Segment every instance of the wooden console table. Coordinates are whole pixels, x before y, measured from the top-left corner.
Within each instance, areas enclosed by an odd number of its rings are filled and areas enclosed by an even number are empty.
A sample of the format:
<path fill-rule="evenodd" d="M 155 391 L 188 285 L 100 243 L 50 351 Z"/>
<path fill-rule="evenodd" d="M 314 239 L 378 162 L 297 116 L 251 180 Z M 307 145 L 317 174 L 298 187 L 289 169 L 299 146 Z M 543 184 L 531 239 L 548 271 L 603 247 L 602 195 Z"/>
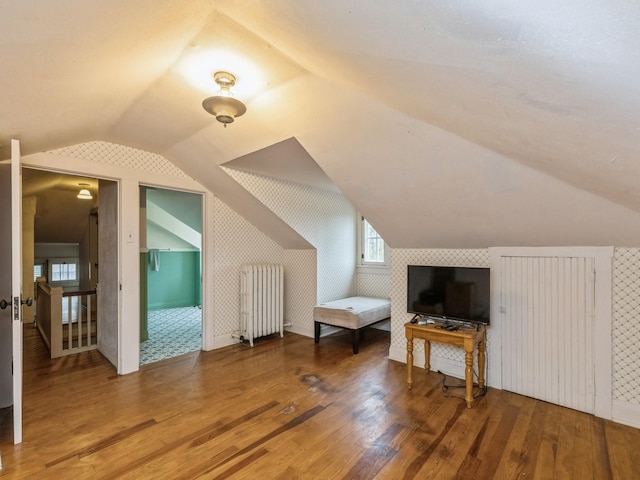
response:
<path fill-rule="evenodd" d="M 422 325 L 406 323 L 405 328 L 407 343 L 407 380 L 410 390 L 412 386 L 413 352 L 413 338 L 425 339 L 425 369 L 428 374 L 430 370 L 430 342 L 434 341 L 464 348 L 465 352 L 465 385 L 466 389 L 465 398 L 468 408 L 472 408 L 473 398 L 473 351 L 477 344 L 478 371 L 478 384 L 480 388 L 484 388 L 485 355 L 486 343 L 486 329 L 484 325 L 479 325 L 478 329 L 463 327 L 456 331 L 448 331 L 435 324 Z"/>

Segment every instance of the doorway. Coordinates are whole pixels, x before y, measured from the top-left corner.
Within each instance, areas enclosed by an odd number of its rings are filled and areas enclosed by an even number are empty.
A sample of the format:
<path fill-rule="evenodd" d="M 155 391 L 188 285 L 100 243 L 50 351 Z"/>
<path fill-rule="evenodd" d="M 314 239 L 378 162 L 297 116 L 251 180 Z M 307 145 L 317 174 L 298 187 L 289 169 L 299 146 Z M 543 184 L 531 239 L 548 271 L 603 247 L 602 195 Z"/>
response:
<path fill-rule="evenodd" d="M 57 324 L 66 332 L 67 346 L 78 347 L 81 327 L 95 339 L 96 333 L 88 326 L 87 316 L 83 314 L 83 320 L 73 313 L 81 310 L 85 313 L 93 308 L 79 299 L 72 299 L 80 291 L 95 290 L 97 281 L 98 247 L 97 210 L 117 212 L 117 195 L 111 195 L 111 202 L 101 198 L 98 206 L 98 185 L 117 192 L 118 186 L 117 182 L 58 172 L 52 170 L 22 167 L 20 177 L 22 212 L 20 226 L 14 230 L 22 233 L 22 256 L 14 255 L 22 268 L 22 296 L 26 304 L 22 308 L 19 330 L 34 333 L 37 320 L 36 302 L 26 303 L 27 298 L 36 296 L 35 277 L 42 277 L 69 296 L 70 315 L 66 315 L 67 323 Z M 0 348 L 3 355 L 8 354 L 8 376 L 13 377 L 12 359 L 19 355 L 20 386 L 22 382 L 22 350 L 17 353 L 15 348 Z M 9 408 L 0 410 L 0 435 L 5 435 L 10 425 Z M 118 248 L 102 252 L 117 269 L 118 263 Z M 112 319 L 98 306 L 98 311 L 103 322 L 117 325 L 118 319 L 116 310 Z M 13 389 L 6 389 L 3 381 L 0 406 L 10 405 L 13 399 L 5 401 L 2 395 L 11 394 Z M 117 280 L 110 284 L 102 278 L 106 292 L 118 292 Z M 38 346 L 51 354 L 43 340 Z M 108 242 L 99 245 L 102 250 L 108 249 Z M 117 238 L 117 226 L 112 225 L 115 230 L 110 234 Z M 63 303 L 57 303 L 60 310 L 66 313 Z M 0 337 L 11 341 L 11 333 Z M 89 191 L 83 194 L 84 199 L 78 195 L 82 189 Z M 3 194 L 8 193 L 6 188 L 0 188 Z M 39 373 L 31 379 L 40 379 Z M 7 322 L 9 326 L 19 322 Z M 14 427 L 22 423 L 14 421 Z M 3 251 L 11 252 L 10 246 Z M 24 351 L 29 356 L 31 351 Z M 38 339 L 43 338 L 36 333 Z M 36 375 L 32 372 L 26 375 Z M 6 309 L 7 314 L 12 310 Z"/>
<path fill-rule="evenodd" d="M 118 182 L 79 175 L 31 168 L 22 168 L 23 236 L 23 292 L 34 298 L 37 294 L 35 283 L 36 277 L 43 277 L 49 286 L 62 288 L 68 305 L 78 302 L 77 307 L 85 312 L 82 316 L 87 319 L 86 313 L 89 309 L 97 323 L 90 336 L 96 340 L 100 351 L 113 363 L 117 356 L 117 345 L 118 303 L 112 300 L 118 297 L 118 249 L 117 242 Z M 33 307 L 24 309 L 24 324 L 39 327 L 35 302 Z M 65 338 L 81 333 L 76 324 L 77 318 L 71 314 L 67 330 L 71 333 Z M 92 296 L 91 307 L 86 303 L 88 296 Z"/>
<path fill-rule="evenodd" d="M 140 333 L 140 364 L 144 365 L 202 349 L 202 195 L 198 194 L 141 185 L 140 190 Z"/>

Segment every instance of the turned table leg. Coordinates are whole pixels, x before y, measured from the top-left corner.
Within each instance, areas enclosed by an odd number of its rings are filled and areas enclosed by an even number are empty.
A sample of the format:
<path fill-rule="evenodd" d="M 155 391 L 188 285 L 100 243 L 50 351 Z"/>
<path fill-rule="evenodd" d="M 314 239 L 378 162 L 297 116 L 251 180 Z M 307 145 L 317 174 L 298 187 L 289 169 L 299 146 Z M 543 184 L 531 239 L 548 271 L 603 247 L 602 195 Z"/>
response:
<path fill-rule="evenodd" d="M 410 390 L 412 387 L 412 379 L 413 357 L 413 338 L 407 337 L 407 382 Z"/>
<path fill-rule="evenodd" d="M 429 340 L 425 340 L 424 348 L 425 352 L 425 368 L 427 375 L 430 371 L 430 350 L 431 343 Z"/>
<path fill-rule="evenodd" d="M 481 390 L 485 385 L 485 371 L 486 353 L 485 355 L 486 347 L 486 342 L 485 337 L 486 333 L 484 333 L 483 336 L 478 345 L 478 384 Z"/>
<path fill-rule="evenodd" d="M 473 401 L 473 350 L 465 350 L 465 362 L 466 366 L 465 371 L 465 380 L 466 386 L 465 399 L 467 404 L 467 408 L 471 408 Z"/>

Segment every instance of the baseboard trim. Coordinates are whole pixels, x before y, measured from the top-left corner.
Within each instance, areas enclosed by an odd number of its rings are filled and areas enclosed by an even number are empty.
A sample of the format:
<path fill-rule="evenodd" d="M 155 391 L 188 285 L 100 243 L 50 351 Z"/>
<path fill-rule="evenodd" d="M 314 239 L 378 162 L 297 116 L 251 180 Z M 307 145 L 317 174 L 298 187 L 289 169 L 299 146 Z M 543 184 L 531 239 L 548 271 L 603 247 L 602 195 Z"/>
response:
<path fill-rule="evenodd" d="M 314 337 L 313 330 L 313 326 L 310 328 L 303 328 L 294 324 L 295 325 L 293 325 L 289 327 L 285 327 L 285 331 L 312 338 Z"/>
<path fill-rule="evenodd" d="M 640 429 L 640 404 L 612 399 L 612 421 Z"/>
<path fill-rule="evenodd" d="M 231 334 L 226 334 L 228 335 L 223 335 L 214 337 L 213 342 L 211 348 L 205 348 L 205 351 L 209 351 L 214 350 L 236 344 L 241 343 L 238 338 L 234 338 Z M 295 325 L 290 327 L 286 327 L 285 331 L 297 334 L 308 337 L 313 338 L 313 332 L 308 329 L 298 328 Z"/>
<path fill-rule="evenodd" d="M 211 348 L 204 348 L 205 351 L 209 351 L 214 350 L 236 344 L 240 343 L 239 339 L 232 337 L 231 333 L 226 335 L 218 336 L 214 336 L 213 342 Z"/>
<path fill-rule="evenodd" d="M 465 367 L 464 363 L 454 361 L 433 355 L 431 355 L 430 362 L 431 371 L 437 372 L 439 371 L 449 376 L 457 378 L 464 379 L 465 375 Z M 406 364 L 406 349 L 398 347 L 391 346 L 389 350 L 389 358 Z M 423 351 L 414 351 L 413 366 L 424 369 L 425 356 Z"/>

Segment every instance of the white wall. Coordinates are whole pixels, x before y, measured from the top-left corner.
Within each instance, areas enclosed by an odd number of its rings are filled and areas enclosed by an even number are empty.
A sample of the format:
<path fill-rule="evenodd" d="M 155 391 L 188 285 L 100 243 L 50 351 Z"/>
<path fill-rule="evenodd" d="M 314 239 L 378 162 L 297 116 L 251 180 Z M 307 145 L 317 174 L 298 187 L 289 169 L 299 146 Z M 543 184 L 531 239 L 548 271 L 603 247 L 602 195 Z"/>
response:
<path fill-rule="evenodd" d="M 356 294 L 360 296 L 366 296 L 384 298 L 391 298 L 391 268 L 385 268 L 358 267 L 356 271 Z"/>
<path fill-rule="evenodd" d="M 310 298 L 310 291 L 300 297 L 307 306 L 294 314 L 286 315 L 296 323 L 290 330 L 309 336 L 313 335 L 312 309 L 315 304 L 355 295 L 390 298 L 391 273 L 390 269 L 366 267 L 356 268 L 356 245 L 357 229 L 360 223 L 354 207 L 344 195 L 338 193 L 309 186 L 228 168 L 224 168 L 225 171 L 315 247 L 317 252 L 317 288 L 315 298 Z M 296 288 L 300 288 L 301 283 L 296 282 Z M 304 285 L 309 289 L 308 280 Z M 302 293 L 297 291 L 296 298 Z"/>
<path fill-rule="evenodd" d="M 288 298 L 285 302 L 285 321 L 293 324 L 288 329 L 292 332 L 311 337 L 313 336 L 313 308 L 317 303 L 316 297 L 317 293 L 317 250 L 285 250 L 285 288 Z"/>
<path fill-rule="evenodd" d="M 147 248 L 151 249 L 155 248 L 160 249 L 169 249 L 173 251 L 200 251 L 197 247 L 183 240 L 178 236 L 152 223 L 148 223 L 146 226 Z"/>
<path fill-rule="evenodd" d="M 222 346 L 234 342 L 231 337 L 232 332 L 239 330 L 240 269 L 244 263 L 283 263 L 284 253 L 283 249 L 217 198 L 214 198 L 212 218 L 214 227 L 213 237 L 205 239 L 206 246 L 213 250 L 214 261 L 213 266 L 214 277 L 213 298 L 214 319 L 218 320 L 214 324 L 214 333 L 216 346 Z"/>
<path fill-rule="evenodd" d="M 217 348 L 236 342 L 230 335 L 239 328 L 239 289 L 240 267 L 243 263 L 261 262 L 279 262 L 285 265 L 285 320 L 293 325 L 289 329 L 312 337 L 312 309 L 316 302 L 316 250 L 284 250 L 209 192 L 161 156 L 128 147 L 102 142 L 91 142 L 23 158 L 23 164 L 70 173 L 75 173 L 118 181 L 120 188 L 120 269 L 122 288 L 120 302 L 121 316 L 118 372 L 122 374 L 137 370 L 139 362 L 139 252 L 140 225 L 138 210 L 130 207 L 139 205 L 139 185 L 148 185 L 204 193 L 203 260 L 203 342 L 205 350 Z"/>
<path fill-rule="evenodd" d="M 356 213 L 354 207 L 342 194 L 309 186 L 231 169 L 223 169 L 253 195 L 281 218 L 316 248 L 318 266 L 317 303 L 338 299 L 355 293 L 356 233 Z"/>
<path fill-rule="evenodd" d="M 614 252 L 613 267 L 612 363 L 613 369 L 612 375 L 613 419 L 624 423 L 628 423 L 640 428 L 640 360 L 640 294 L 640 248 L 616 248 Z M 629 420 L 635 418 L 635 423 Z"/>
<path fill-rule="evenodd" d="M 640 289 L 640 248 L 615 248 L 613 262 L 612 362 L 613 366 L 612 379 L 612 420 L 640 427 L 640 377 L 637 373 L 640 368 L 640 297 L 637 293 Z M 406 266 L 412 264 L 489 267 L 489 253 L 488 249 L 392 249 L 392 271 L 391 288 L 392 309 L 390 359 L 406 363 L 406 342 L 403 325 L 413 317 L 406 312 Z M 434 343 L 431 349 L 432 369 L 439 370 L 461 377 L 464 375 L 464 357 L 461 349 Z M 424 350 L 422 342 L 416 342 L 414 353 L 415 366 L 424 366 Z M 488 329 L 488 357 L 496 351 L 492 343 L 491 328 Z"/>
<path fill-rule="evenodd" d="M 406 312 L 406 264 L 488 266 L 488 249 L 392 249 L 391 277 L 362 272 L 355 275 L 355 211 L 345 197 L 336 193 L 235 171 L 236 179 L 312 243 L 316 250 L 284 250 L 209 192 L 205 192 L 204 276 L 206 288 L 204 292 L 205 348 L 215 348 L 227 344 L 239 318 L 239 267 L 242 263 L 276 261 L 285 264 L 287 296 L 284 318 L 293 324 L 292 331 L 312 336 L 312 308 L 315 303 L 358 293 L 380 296 L 390 288 L 392 303 L 391 341 L 390 358 L 404 362 L 406 349 L 403 324 L 411 318 Z M 139 183 L 203 192 L 202 187 L 160 156 L 104 142 L 92 142 L 45 154 L 32 155 L 23 159 L 23 164 L 119 180 L 121 205 L 138 205 Z M 640 343 L 640 248 L 616 248 L 613 261 L 613 356 L 612 391 L 615 419 L 629 423 L 626 419 L 640 414 L 640 351 L 637 347 Z M 122 312 L 139 312 L 138 232 L 139 228 L 137 212 L 133 215 L 121 208 L 121 218 L 120 259 L 123 288 L 121 299 Z M 121 322 L 121 356 L 118 372 L 125 373 L 138 369 L 138 316 L 124 313 Z M 461 352 L 452 347 L 434 345 L 432 351 L 434 368 L 455 370 L 463 366 Z M 127 232 L 133 235 L 134 243 L 126 242 Z M 416 346 L 417 358 L 422 347 Z"/>
<path fill-rule="evenodd" d="M 489 267 L 489 254 L 487 249 L 392 249 L 391 288 L 391 335 L 390 358 L 406 363 L 406 341 L 404 329 L 404 324 L 412 319 L 413 315 L 407 313 L 407 265 L 413 264 L 422 265 L 451 266 Z M 431 350 L 431 368 L 459 376 L 464 378 L 464 354 L 461 349 L 443 344 L 433 343 Z M 416 342 L 414 349 L 414 356 L 415 364 L 424 367 L 424 351 L 423 342 Z M 487 348 L 490 349 L 490 337 Z"/>
<path fill-rule="evenodd" d="M 311 313 L 316 301 L 316 251 L 312 249 L 306 250 L 288 250 L 281 247 L 218 198 L 214 196 L 210 208 L 212 213 L 207 216 L 213 229 L 212 235 L 205 234 L 205 241 L 213 252 L 213 309 L 214 327 L 212 348 L 216 348 L 237 342 L 230 335 L 239 329 L 240 309 L 239 305 L 240 293 L 240 272 L 242 264 L 255 263 L 280 263 L 284 265 L 284 322 L 291 325 L 288 330 L 308 336 L 312 335 Z"/>
<path fill-rule="evenodd" d="M 119 185 L 119 230 L 118 234 L 120 283 L 122 287 L 119 300 L 120 317 L 118 354 L 115 363 L 119 374 L 123 374 L 138 370 L 139 366 L 139 219 L 139 184 L 152 185 L 202 193 L 206 193 L 202 187 L 161 156 L 128 147 L 102 142 L 89 142 L 45 153 L 41 153 L 23 157 L 22 161 L 24 165 L 116 181 Z M 205 254 L 205 264 L 212 265 L 212 259 Z M 211 292 L 205 291 L 205 295 L 211 303 Z M 212 325 L 213 318 L 204 320 Z"/>

